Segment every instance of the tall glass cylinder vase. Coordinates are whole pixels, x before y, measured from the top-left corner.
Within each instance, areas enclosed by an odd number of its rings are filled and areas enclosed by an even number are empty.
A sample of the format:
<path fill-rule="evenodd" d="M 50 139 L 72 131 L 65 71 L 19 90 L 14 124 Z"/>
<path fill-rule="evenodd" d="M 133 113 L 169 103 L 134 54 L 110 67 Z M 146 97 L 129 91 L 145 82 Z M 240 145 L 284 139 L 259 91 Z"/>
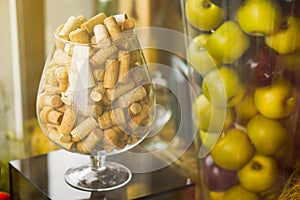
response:
<path fill-rule="evenodd" d="M 300 86 L 299 82 L 300 68 L 300 1 L 293 0 L 181 0 L 182 13 L 185 31 L 189 38 L 186 44 L 188 63 L 191 72 L 189 80 L 196 95 L 192 98 L 194 122 L 199 126 L 195 141 L 198 149 L 199 194 L 199 199 L 276 199 L 281 193 L 284 185 L 292 172 L 299 157 L 299 129 L 299 120 Z"/>

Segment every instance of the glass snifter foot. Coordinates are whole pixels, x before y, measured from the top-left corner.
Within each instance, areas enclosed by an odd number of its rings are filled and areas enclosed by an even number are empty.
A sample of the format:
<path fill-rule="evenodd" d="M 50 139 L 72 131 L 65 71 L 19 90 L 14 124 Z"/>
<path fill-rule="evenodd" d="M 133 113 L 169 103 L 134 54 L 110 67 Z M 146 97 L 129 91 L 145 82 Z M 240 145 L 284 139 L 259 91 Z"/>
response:
<path fill-rule="evenodd" d="M 119 188 L 123 186 L 129 182 L 132 178 L 132 174 L 130 170 L 125 166 L 121 164 L 113 162 L 106 162 L 104 157 L 97 157 L 91 156 L 91 164 L 89 165 L 87 164 L 70 168 L 66 171 L 65 175 L 65 179 L 68 184 L 75 188 L 87 191 L 107 191 Z"/>

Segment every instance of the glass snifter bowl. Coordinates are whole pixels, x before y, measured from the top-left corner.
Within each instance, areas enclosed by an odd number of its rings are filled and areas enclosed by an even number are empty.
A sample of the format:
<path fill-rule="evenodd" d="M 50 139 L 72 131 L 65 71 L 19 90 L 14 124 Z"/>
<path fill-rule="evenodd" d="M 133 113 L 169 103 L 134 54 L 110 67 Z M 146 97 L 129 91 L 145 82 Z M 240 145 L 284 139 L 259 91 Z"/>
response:
<path fill-rule="evenodd" d="M 66 182 L 76 188 L 89 191 L 104 191 L 114 189 L 125 185 L 131 178 L 131 173 L 128 168 L 120 164 L 112 162 L 105 162 L 106 156 L 120 153 L 132 148 L 141 142 L 147 135 L 153 119 L 155 96 L 148 69 L 134 29 L 125 31 L 96 44 L 84 44 L 72 42 L 61 38 L 56 32 L 52 48 L 46 60 L 37 95 L 37 114 L 39 123 L 43 131 L 51 141 L 65 150 L 76 153 L 90 155 L 92 164 L 70 168 L 65 175 Z"/>

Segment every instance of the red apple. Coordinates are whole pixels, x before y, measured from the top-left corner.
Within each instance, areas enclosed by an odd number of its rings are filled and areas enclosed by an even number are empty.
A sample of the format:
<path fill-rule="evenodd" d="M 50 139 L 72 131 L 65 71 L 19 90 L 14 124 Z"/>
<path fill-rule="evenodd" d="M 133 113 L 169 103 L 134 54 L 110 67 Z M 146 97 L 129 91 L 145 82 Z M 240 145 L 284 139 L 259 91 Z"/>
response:
<path fill-rule="evenodd" d="M 279 3 L 280 3 L 284 14 L 287 15 L 291 15 L 300 17 L 300 1 L 296 0 L 280 0 Z"/>
<path fill-rule="evenodd" d="M 277 67 L 277 58 L 278 56 L 276 52 L 270 48 L 263 44 L 255 44 L 239 61 L 239 70 L 243 78 L 246 83 L 251 85 L 260 87 L 270 85 L 272 82 L 273 78 L 276 73 Z"/>
<path fill-rule="evenodd" d="M 220 167 L 215 164 L 211 156 L 209 154 L 204 160 L 204 164 L 203 169 L 204 167 L 204 180 L 207 185 L 208 188 L 213 191 L 224 191 L 237 184 L 238 184 L 238 180 L 237 171 L 235 170 L 228 170 Z"/>
<path fill-rule="evenodd" d="M 10 200 L 10 194 L 9 193 L 3 192 L 1 190 L 0 195 L 0 200 Z"/>

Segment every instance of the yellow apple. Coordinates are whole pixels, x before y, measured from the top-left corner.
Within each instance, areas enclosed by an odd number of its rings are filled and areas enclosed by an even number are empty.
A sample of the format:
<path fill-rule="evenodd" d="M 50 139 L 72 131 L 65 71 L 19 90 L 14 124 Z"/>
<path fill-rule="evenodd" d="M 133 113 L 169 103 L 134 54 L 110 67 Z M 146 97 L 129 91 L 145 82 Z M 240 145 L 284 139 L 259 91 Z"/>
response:
<path fill-rule="evenodd" d="M 207 40 L 209 36 L 209 34 L 201 34 L 193 38 L 193 39 L 189 45 L 187 52 L 188 61 L 194 69 L 197 72 L 203 76 L 209 72 L 211 70 L 216 68 L 221 64 L 211 57 L 211 56 L 205 48 Z"/>
<path fill-rule="evenodd" d="M 212 3 L 208 0 L 187 0 L 186 2 L 185 9 L 187 21 L 193 26 L 198 29 L 205 31 L 208 31 L 216 28 L 221 24 L 225 17 L 225 10 L 218 6 Z"/>
<path fill-rule="evenodd" d="M 253 192 L 249 191 L 240 185 L 236 185 L 231 188 L 224 193 L 222 200 L 259 200 L 259 196 Z"/>
<path fill-rule="evenodd" d="M 278 30 L 282 22 L 282 13 L 281 8 L 277 1 L 263 0 L 246 0 L 244 4 L 240 8 L 238 11 L 238 21 L 241 28 L 245 32 L 250 35 L 261 36 L 270 35 Z"/>
<path fill-rule="evenodd" d="M 230 107 L 235 105 L 241 101 L 245 94 L 246 89 L 239 76 L 237 72 L 232 68 L 223 66 L 219 68 L 211 71 L 204 77 L 202 84 L 202 91 L 205 96 L 209 99 L 211 103 L 217 106 L 223 107 L 225 106 Z"/>
<path fill-rule="evenodd" d="M 211 155 L 215 163 L 219 166 L 223 168 L 231 170 L 235 170 L 239 169 L 245 165 L 251 158 L 253 155 L 253 148 L 247 135 L 245 132 L 238 129 L 232 129 L 225 131 L 225 132 L 219 139 L 211 151 Z"/>
<path fill-rule="evenodd" d="M 214 105 L 202 94 L 196 100 L 193 105 L 193 109 L 195 117 L 198 122 L 198 128 L 203 131 L 207 131 L 211 133 L 218 133 L 230 127 L 233 123 L 235 119 L 235 114 L 232 108 L 220 107 L 218 107 Z"/>
<path fill-rule="evenodd" d="M 282 148 L 287 142 L 288 138 L 288 134 L 286 129 L 283 124 L 279 121 L 275 119 L 271 119 L 264 116 L 260 114 L 258 114 L 253 117 L 250 120 L 247 125 L 247 131 L 248 135 L 256 150 L 259 154 L 268 156 L 272 156 Z"/>
<path fill-rule="evenodd" d="M 254 104 L 254 91 L 251 90 L 247 91 L 245 96 L 244 97 L 239 103 L 234 106 L 234 109 L 236 113 L 237 119 L 242 122 L 246 122 L 248 120 L 258 112 Z"/>
<path fill-rule="evenodd" d="M 206 48 L 210 55 L 218 61 L 225 64 L 230 64 L 234 62 L 244 54 L 249 47 L 250 44 L 249 39 L 243 32 L 240 28 L 238 24 L 232 21 L 226 21 L 215 31 L 210 35 L 207 41 Z"/>
<path fill-rule="evenodd" d="M 265 36 L 265 40 L 266 44 L 280 54 L 287 54 L 292 53 L 299 49 L 300 49 L 300 18 L 292 16 L 289 16 L 283 23 L 283 24 L 279 30 L 275 33 L 266 37 Z"/>
<path fill-rule="evenodd" d="M 261 114 L 267 117 L 274 119 L 278 119 L 283 118 L 288 116 L 296 109 L 297 99 L 297 93 L 295 87 L 289 80 L 282 77 L 274 82 L 272 85 L 264 87 L 256 88 L 254 95 L 254 102 L 256 107 Z"/>
<path fill-rule="evenodd" d="M 254 192 L 261 192 L 266 190 L 272 187 L 275 182 L 276 182 L 279 171 L 278 165 L 275 159 L 271 157 L 259 155 L 260 154 L 255 154 L 252 158 L 243 168 L 239 170 L 238 175 L 241 185 L 248 190 Z"/>
<path fill-rule="evenodd" d="M 223 200 L 225 192 L 223 191 L 221 192 L 209 191 L 210 200 Z"/>
<path fill-rule="evenodd" d="M 218 139 L 220 136 L 219 134 L 215 133 L 211 133 L 200 130 L 199 131 L 201 142 L 201 144 L 208 148 L 209 149 L 210 149 L 215 145 L 218 140 Z"/>
<path fill-rule="evenodd" d="M 290 54 L 280 55 L 278 57 L 278 65 L 283 67 L 288 70 L 300 70 L 300 50 L 297 50 L 297 51 Z"/>

